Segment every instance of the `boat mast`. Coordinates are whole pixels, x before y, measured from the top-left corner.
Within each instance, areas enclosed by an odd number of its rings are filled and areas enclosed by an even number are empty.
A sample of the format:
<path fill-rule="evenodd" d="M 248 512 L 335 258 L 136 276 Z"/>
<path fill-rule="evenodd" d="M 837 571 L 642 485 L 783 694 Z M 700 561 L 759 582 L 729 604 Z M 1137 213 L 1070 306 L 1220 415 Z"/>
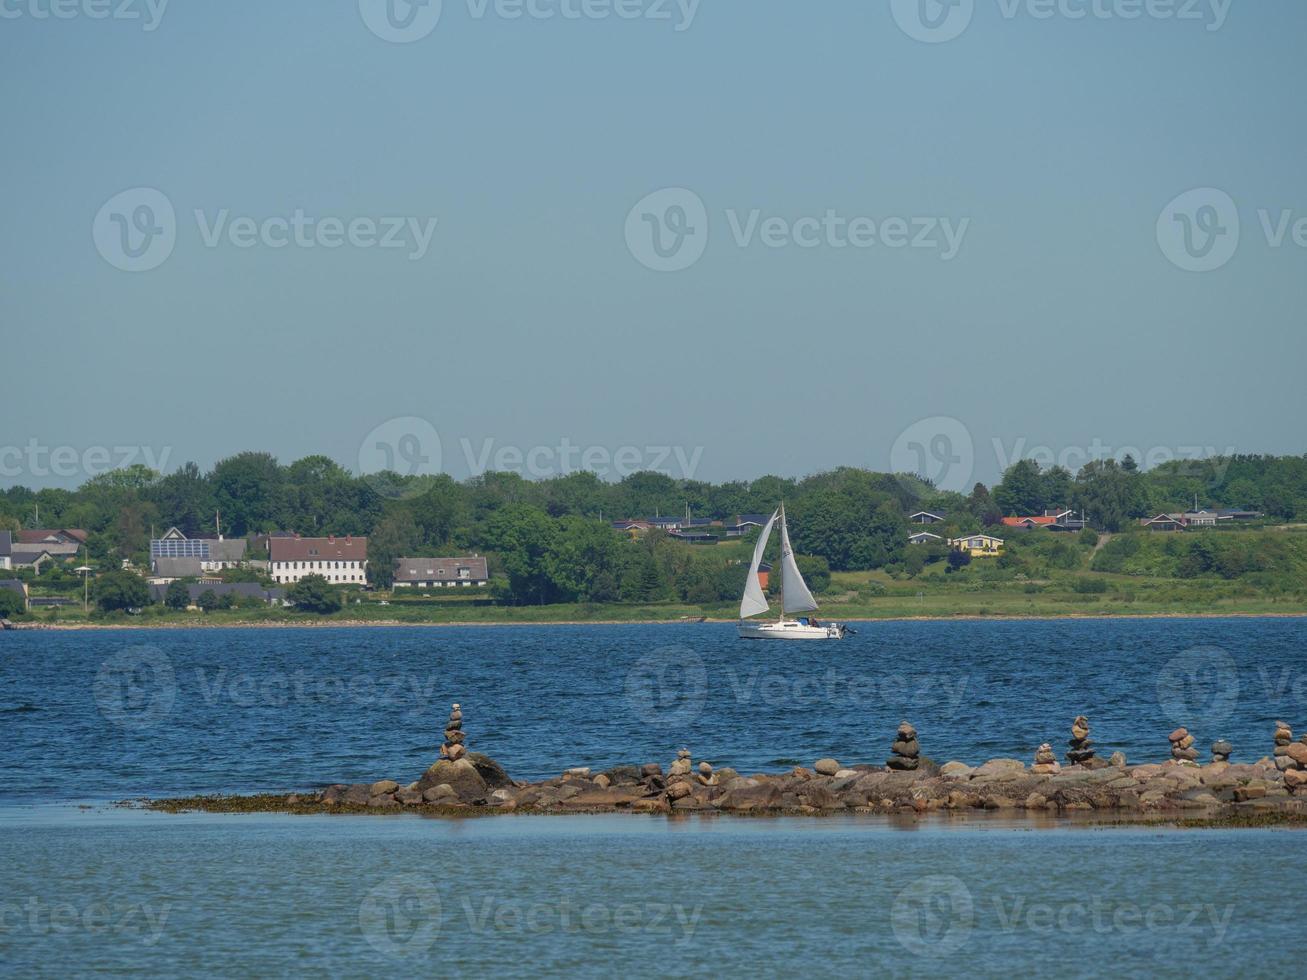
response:
<path fill-rule="evenodd" d="M 786 517 L 782 500 L 780 520 L 781 519 L 782 534 L 779 540 L 780 546 L 780 560 L 777 566 L 779 579 L 780 605 L 778 624 L 783 624 L 785 619 L 784 602 L 784 545 L 786 522 Z"/>

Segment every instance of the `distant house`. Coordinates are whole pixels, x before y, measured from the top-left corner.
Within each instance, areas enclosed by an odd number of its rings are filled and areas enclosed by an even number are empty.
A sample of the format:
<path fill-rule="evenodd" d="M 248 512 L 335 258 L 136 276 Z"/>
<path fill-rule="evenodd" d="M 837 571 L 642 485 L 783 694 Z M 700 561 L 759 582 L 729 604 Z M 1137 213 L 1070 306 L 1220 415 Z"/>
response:
<path fill-rule="evenodd" d="M 73 545 L 80 546 L 86 544 L 88 536 L 88 532 L 82 529 L 70 528 L 56 528 L 54 529 L 36 529 L 20 530 L 17 534 L 17 542 L 26 545 Z"/>
<path fill-rule="evenodd" d="M 318 538 L 269 538 L 269 576 L 278 583 L 294 583 L 309 575 L 321 575 L 334 584 L 363 584 L 366 580 L 367 552 L 367 537 L 341 537 L 330 536 Z"/>
<path fill-rule="evenodd" d="M 1215 511 L 1204 510 L 1186 511 L 1183 516 L 1186 527 L 1216 527 L 1220 518 L 1219 514 Z"/>
<path fill-rule="evenodd" d="M 202 582 L 221 582 L 214 572 L 206 571 L 204 563 L 201 558 L 189 557 L 178 557 L 176 558 L 155 558 L 152 563 L 152 573 L 148 580 L 150 584 L 166 585 L 181 579 L 196 579 Z"/>
<path fill-rule="evenodd" d="M 157 563 L 162 559 L 199 559 L 203 571 L 213 571 L 241 566 L 244 562 L 248 542 L 242 538 L 229 540 L 222 537 L 214 538 L 188 538 L 174 526 L 160 538 L 151 540 L 150 545 L 151 563 L 157 573 Z"/>
<path fill-rule="evenodd" d="M 255 583 L 191 583 L 186 585 L 188 596 L 188 607 L 197 609 L 200 596 L 210 590 L 219 598 L 229 594 L 238 597 L 251 597 L 256 598 L 270 605 L 287 605 L 286 590 L 274 588 L 270 589 Z M 163 603 L 167 592 L 168 584 L 151 583 L 149 587 L 153 603 Z"/>
<path fill-rule="evenodd" d="M 1002 518 L 1002 526 L 1025 530 L 1040 528 L 1056 532 L 1081 530 L 1086 526 L 1083 517 L 1077 517 L 1075 510 L 1060 508 L 1045 508 L 1043 515 L 1022 515 Z"/>
<path fill-rule="evenodd" d="M 718 540 L 717 536 L 705 531 L 683 530 L 673 530 L 668 533 L 673 538 L 683 542 L 692 544 L 713 545 L 717 544 Z"/>
<path fill-rule="evenodd" d="M 85 543 L 86 532 L 79 529 L 28 529 L 13 533 L 6 531 L 0 533 L 0 569 L 21 568 L 32 568 L 38 572 L 46 564 L 75 558 Z"/>
<path fill-rule="evenodd" d="M 910 544 L 919 545 L 933 544 L 945 540 L 942 536 L 929 532 L 922 531 L 909 536 L 908 540 Z"/>
<path fill-rule="evenodd" d="M 1004 540 L 987 534 L 979 533 L 949 539 L 948 545 L 956 550 L 963 551 L 974 557 L 992 556 L 1001 554 L 1004 547 Z"/>
<path fill-rule="evenodd" d="M 24 611 L 30 610 L 30 602 L 28 588 L 24 582 L 16 580 L 0 580 L 0 590 L 6 590 L 18 593 L 22 598 Z"/>
<path fill-rule="evenodd" d="M 922 525 L 926 525 L 942 523 L 946 521 L 947 515 L 943 512 L 934 512 L 923 510 L 910 515 L 909 519 L 910 523 Z"/>
<path fill-rule="evenodd" d="M 479 556 L 444 558 L 401 558 L 396 561 L 394 588 L 430 588 L 479 587 L 486 586 L 489 581 L 487 558 Z"/>
<path fill-rule="evenodd" d="M 634 540 L 653 528 L 653 525 L 646 521 L 640 520 L 613 521 L 611 527 L 615 530 L 625 533 Z"/>
<path fill-rule="evenodd" d="M 1026 530 L 1044 527 L 1050 527 L 1056 523 L 1055 518 L 1048 516 L 1014 516 L 1010 517 L 1003 517 L 1001 523 L 1006 527 Z"/>
<path fill-rule="evenodd" d="M 670 532 L 681 529 L 684 525 L 684 519 L 671 517 L 652 517 L 645 520 L 651 527 Z"/>
<path fill-rule="evenodd" d="M 1218 515 L 1222 520 L 1245 521 L 1261 519 L 1265 517 L 1264 512 L 1247 509 L 1230 508 L 1218 510 Z"/>
<path fill-rule="evenodd" d="M 1139 520 L 1142 526 L 1154 531 L 1180 531 L 1186 527 L 1186 520 L 1184 514 L 1172 513 L 1164 513 L 1151 518 Z"/>
<path fill-rule="evenodd" d="M 726 535 L 730 537 L 738 537 L 743 536 L 753 530 L 762 528 L 768 520 L 768 515 L 756 514 L 739 514 L 734 516 L 730 522 L 726 522 Z"/>
<path fill-rule="evenodd" d="M 769 580 L 772 567 L 770 563 L 762 561 L 759 565 L 759 569 L 757 576 L 759 584 L 764 594 L 766 594 L 769 584 Z"/>

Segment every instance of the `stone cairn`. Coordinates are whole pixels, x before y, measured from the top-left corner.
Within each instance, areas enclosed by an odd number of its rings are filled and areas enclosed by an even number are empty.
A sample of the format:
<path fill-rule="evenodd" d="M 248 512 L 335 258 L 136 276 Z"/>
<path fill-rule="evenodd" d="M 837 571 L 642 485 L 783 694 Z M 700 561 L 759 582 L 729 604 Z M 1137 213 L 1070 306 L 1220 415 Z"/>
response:
<path fill-rule="evenodd" d="M 1094 758 L 1093 744 L 1090 735 L 1089 723 L 1086 716 L 1080 715 L 1073 720 L 1072 737 L 1068 742 L 1069 750 L 1066 754 L 1066 759 L 1069 764 L 1086 764 Z"/>
<path fill-rule="evenodd" d="M 1172 759 L 1178 763 L 1187 764 L 1196 764 L 1199 753 L 1194 747 L 1195 739 L 1184 726 L 1174 730 L 1168 737 L 1170 743 Z"/>
<path fill-rule="evenodd" d="M 896 738 L 891 747 L 892 756 L 886 761 L 889 769 L 901 771 L 914 771 L 918 769 L 920 752 L 916 729 L 905 719 L 898 728 Z"/>
<path fill-rule="evenodd" d="M 687 748 L 683 748 L 677 751 L 677 757 L 676 761 L 672 763 L 668 774 L 669 780 L 674 778 L 683 777 L 689 777 L 693 766 L 692 762 L 691 751 Z"/>
<path fill-rule="evenodd" d="M 1285 722 L 1276 720 L 1274 738 L 1274 751 L 1273 756 L 1276 767 L 1281 771 L 1286 771 L 1294 765 L 1289 753 L 1289 747 L 1293 740 L 1292 728 Z"/>
<path fill-rule="evenodd" d="M 1051 744 L 1046 742 L 1040 745 L 1035 755 L 1034 762 L 1031 768 L 1031 773 L 1042 774 L 1055 774 L 1060 772 L 1060 767 Z"/>
<path fill-rule="evenodd" d="M 452 761 L 457 761 L 466 754 L 465 741 L 465 735 L 462 729 L 462 714 L 460 704 L 453 703 L 444 734 L 444 741 L 440 750 L 440 757 Z"/>
<path fill-rule="evenodd" d="M 1231 743 L 1225 739 L 1220 739 L 1212 744 L 1211 749 L 1212 763 L 1228 763 L 1233 749 Z"/>

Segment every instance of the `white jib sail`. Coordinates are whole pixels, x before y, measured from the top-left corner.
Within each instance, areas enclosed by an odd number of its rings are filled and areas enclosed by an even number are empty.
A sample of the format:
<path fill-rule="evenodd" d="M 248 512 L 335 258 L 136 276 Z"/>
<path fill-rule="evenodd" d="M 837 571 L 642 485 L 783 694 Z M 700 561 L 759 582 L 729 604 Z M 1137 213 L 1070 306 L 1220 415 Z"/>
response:
<path fill-rule="evenodd" d="M 782 608 L 785 613 L 794 613 L 811 611 L 820 608 L 803 580 L 796 563 L 789 539 L 787 523 L 782 512 L 781 529 L 782 590 Z"/>
<path fill-rule="evenodd" d="M 769 607 L 758 579 L 759 567 L 770 535 L 779 512 L 775 512 L 763 528 L 757 542 L 745 586 L 740 612 L 740 618 L 744 619 L 754 615 L 768 611 Z"/>

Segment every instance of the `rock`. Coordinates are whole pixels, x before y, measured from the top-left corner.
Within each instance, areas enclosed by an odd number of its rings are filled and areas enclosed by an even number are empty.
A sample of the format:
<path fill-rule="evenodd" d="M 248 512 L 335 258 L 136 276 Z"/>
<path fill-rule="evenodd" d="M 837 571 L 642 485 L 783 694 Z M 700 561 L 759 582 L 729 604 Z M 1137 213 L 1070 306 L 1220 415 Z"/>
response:
<path fill-rule="evenodd" d="M 1114 767 L 1119 768 L 1124 768 L 1127 764 L 1127 759 L 1124 753 L 1116 750 L 1109 758 L 1109 764 Z"/>
<path fill-rule="evenodd" d="M 591 769 L 588 767 L 577 767 L 566 770 L 566 774 L 576 776 L 589 777 L 591 774 Z"/>
<path fill-rule="evenodd" d="M 666 794 L 669 799 L 673 801 L 681 799 L 690 795 L 692 791 L 691 786 L 688 782 L 682 781 L 672 783 L 667 787 Z"/>
<path fill-rule="evenodd" d="M 371 797 L 370 784 L 353 784 L 346 789 L 341 799 L 341 802 L 354 805 L 366 805 Z"/>
<path fill-rule="evenodd" d="M 386 795 L 370 797 L 366 804 L 370 807 L 377 808 L 392 808 L 400 806 L 394 797 Z"/>
<path fill-rule="evenodd" d="M 829 758 L 824 758 L 818 760 L 814 765 L 814 770 L 819 774 L 825 776 L 834 776 L 842 769 L 836 760 Z"/>
<path fill-rule="evenodd" d="M 1186 728 L 1181 727 L 1172 731 L 1168 736 L 1168 740 L 1173 743 L 1177 743 L 1188 736 L 1189 734 Z"/>
<path fill-rule="evenodd" d="M 442 759 L 431 766 L 419 781 L 418 786 L 424 793 L 428 788 L 442 784 L 447 784 L 452 788 L 458 798 L 464 802 L 474 802 L 486 798 L 488 788 L 485 780 L 471 761 L 465 758 L 455 760 Z"/>
<path fill-rule="evenodd" d="M 1291 743 L 1287 748 L 1287 755 L 1300 767 L 1307 767 L 1307 746 L 1301 742 Z"/>
<path fill-rule="evenodd" d="M 948 761 L 940 768 L 940 775 L 945 778 L 967 778 L 973 771 L 971 767 L 959 761 Z"/>
<path fill-rule="evenodd" d="M 917 758 L 901 757 L 896 756 L 887 760 L 887 765 L 890 769 L 898 771 L 915 771 L 919 764 Z"/>
<path fill-rule="evenodd" d="M 1027 810 L 1045 809 L 1048 804 L 1047 798 L 1038 792 L 1032 792 L 1026 798 L 1023 805 Z"/>
<path fill-rule="evenodd" d="M 663 770 L 661 765 L 657 763 L 646 763 L 640 769 L 640 776 L 645 777 L 663 774 Z"/>
<path fill-rule="evenodd" d="M 394 798 L 403 805 L 408 806 L 419 805 L 424 802 L 424 797 L 423 793 L 415 789 L 402 789 L 395 793 Z"/>
<path fill-rule="evenodd" d="M 333 805 L 341 802 L 342 798 L 348 787 L 343 784 L 335 784 L 325 788 L 319 795 L 319 799 L 322 803 Z"/>
<path fill-rule="evenodd" d="M 370 796 L 376 796 L 389 795 L 397 792 L 400 788 L 398 783 L 392 780 L 381 780 L 374 783 L 370 786 Z"/>
<path fill-rule="evenodd" d="M 986 762 L 974 769 L 971 775 L 972 780 L 999 778 L 1013 778 L 1025 774 L 1025 764 L 1018 759 L 998 758 Z"/>
<path fill-rule="evenodd" d="M 466 756 L 488 787 L 492 789 L 505 788 L 513 786 L 513 782 L 501 765 L 485 754 L 477 752 L 470 752 Z"/>
<path fill-rule="evenodd" d="M 641 771 L 639 767 L 627 765 L 613 767 L 604 773 L 613 785 L 632 783 L 638 782 L 641 777 Z"/>
<path fill-rule="evenodd" d="M 1296 794 L 1303 791 L 1307 786 L 1307 771 L 1295 770 L 1286 770 L 1284 774 L 1284 784 L 1290 791 Z"/>
<path fill-rule="evenodd" d="M 457 792 L 448 784 L 439 784 L 427 788 L 421 792 L 423 800 L 429 803 L 434 803 L 446 800 L 454 801 L 458 799 Z"/>
<path fill-rule="evenodd" d="M 910 741 L 895 741 L 891 747 L 891 751 L 900 756 L 910 758 L 914 758 L 918 756 L 920 751 L 919 744 L 915 739 Z"/>
<path fill-rule="evenodd" d="M 595 785 L 601 789 L 608 789 L 611 785 L 611 779 L 605 774 L 601 773 L 593 779 Z"/>

